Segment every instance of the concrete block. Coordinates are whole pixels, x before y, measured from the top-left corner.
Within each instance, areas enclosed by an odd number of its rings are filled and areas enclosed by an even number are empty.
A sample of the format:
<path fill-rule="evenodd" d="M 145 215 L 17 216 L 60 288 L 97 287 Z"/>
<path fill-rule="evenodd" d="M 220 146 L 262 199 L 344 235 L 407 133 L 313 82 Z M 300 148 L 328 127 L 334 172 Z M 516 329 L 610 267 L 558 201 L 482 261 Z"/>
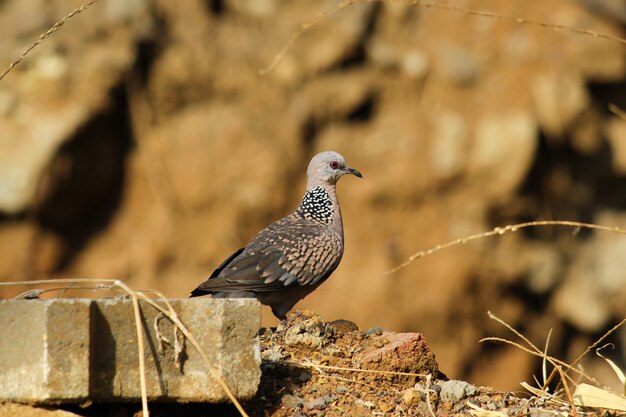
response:
<path fill-rule="evenodd" d="M 125 298 L 106 299 L 0 300 L 0 331 L 3 336 L 0 340 L 0 400 L 36 403 L 82 402 L 88 399 L 99 402 L 112 401 L 138 401 L 140 396 L 139 358 L 132 300 Z M 254 299 L 181 299 L 170 301 L 182 321 L 196 338 L 215 367 L 239 399 L 251 398 L 256 392 L 260 379 L 260 349 L 257 335 L 260 324 L 260 304 Z M 155 326 L 157 322 L 159 334 L 170 342 L 174 340 L 174 325 L 164 317 L 155 322 L 158 312 L 146 303 L 140 302 L 144 339 L 148 398 L 152 401 L 209 402 L 229 401 L 190 343 L 186 341 L 179 367 L 171 344 L 160 343 Z"/>
<path fill-rule="evenodd" d="M 42 402 L 51 400 L 62 401 L 86 398 L 89 394 L 89 330 L 90 300 L 78 299 L 61 299 L 57 300 L 0 300 L 0 390 L 0 399 L 30 402 L 34 399 Z"/>
<path fill-rule="evenodd" d="M 238 398 L 251 398 L 256 392 L 260 379 L 260 350 L 257 336 L 260 325 L 260 308 L 258 302 L 241 299 L 193 299 L 169 300 L 179 317 L 196 338 L 213 364 Z M 95 401 L 104 401 L 112 399 L 140 400 L 140 382 L 136 332 L 131 300 L 102 299 L 94 301 L 96 306 L 92 332 L 91 395 Z M 157 311 L 152 307 L 140 301 L 144 328 L 149 332 L 145 340 L 145 358 L 148 398 L 152 400 L 191 402 L 215 402 L 227 400 L 222 389 L 206 368 L 199 355 L 188 342 L 185 346 L 185 358 L 180 369 L 176 367 L 175 353 L 173 347 L 166 344 L 160 349 L 154 325 Z M 174 339 L 174 325 L 164 318 L 159 321 L 159 332 L 172 343 Z"/>

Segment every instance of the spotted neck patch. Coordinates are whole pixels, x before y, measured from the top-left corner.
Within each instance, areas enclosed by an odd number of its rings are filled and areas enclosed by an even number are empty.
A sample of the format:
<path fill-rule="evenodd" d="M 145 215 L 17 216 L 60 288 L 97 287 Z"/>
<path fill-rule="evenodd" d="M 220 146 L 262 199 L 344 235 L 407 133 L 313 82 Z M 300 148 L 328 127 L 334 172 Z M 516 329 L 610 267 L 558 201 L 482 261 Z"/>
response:
<path fill-rule="evenodd" d="M 307 191 L 300 205 L 297 210 L 297 213 L 306 219 L 312 219 L 327 224 L 332 224 L 334 208 L 333 210 L 333 204 L 327 191 L 322 186 L 317 186 L 314 188 Z"/>

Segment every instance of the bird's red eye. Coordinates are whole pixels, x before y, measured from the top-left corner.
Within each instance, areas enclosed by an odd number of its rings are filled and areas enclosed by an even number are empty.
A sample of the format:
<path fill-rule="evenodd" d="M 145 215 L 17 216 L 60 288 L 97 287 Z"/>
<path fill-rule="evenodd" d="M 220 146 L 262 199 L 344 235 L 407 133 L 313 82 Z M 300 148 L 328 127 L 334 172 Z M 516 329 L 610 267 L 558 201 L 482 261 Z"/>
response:
<path fill-rule="evenodd" d="M 330 167 L 335 170 L 339 168 L 339 163 L 336 161 L 331 161 L 329 164 Z"/>

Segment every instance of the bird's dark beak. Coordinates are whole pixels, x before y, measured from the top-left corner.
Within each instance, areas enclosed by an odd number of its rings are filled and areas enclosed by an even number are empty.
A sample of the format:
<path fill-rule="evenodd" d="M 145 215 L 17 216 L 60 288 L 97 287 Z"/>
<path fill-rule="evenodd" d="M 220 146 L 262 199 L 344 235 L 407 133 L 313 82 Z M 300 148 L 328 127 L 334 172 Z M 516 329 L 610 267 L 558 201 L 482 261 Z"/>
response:
<path fill-rule="evenodd" d="M 343 170 L 345 173 L 354 175 L 355 176 L 359 178 L 361 178 L 363 177 L 361 173 L 357 170 L 346 166 Z"/>

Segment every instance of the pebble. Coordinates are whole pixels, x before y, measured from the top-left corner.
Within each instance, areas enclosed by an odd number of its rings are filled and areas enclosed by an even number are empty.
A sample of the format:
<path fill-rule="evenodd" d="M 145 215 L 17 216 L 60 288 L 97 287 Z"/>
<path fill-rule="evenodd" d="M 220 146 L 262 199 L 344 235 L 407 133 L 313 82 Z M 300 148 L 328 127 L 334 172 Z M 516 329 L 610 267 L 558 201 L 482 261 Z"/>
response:
<path fill-rule="evenodd" d="M 374 402 L 360 399 L 355 399 L 354 403 L 368 409 L 373 409 L 375 406 Z"/>
<path fill-rule="evenodd" d="M 458 402 L 465 397 L 474 395 L 477 391 L 476 387 L 464 381 L 450 380 L 441 383 L 441 388 L 440 397 L 442 401 L 454 403 Z"/>
<path fill-rule="evenodd" d="M 331 403 L 335 401 L 336 401 L 337 397 L 336 397 L 332 395 L 325 395 L 321 398 L 327 403 Z"/>
<path fill-rule="evenodd" d="M 380 348 L 384 346 L 389 343 L 389 341 L 383 338 L 384 339 L 379 339 L 374 341 L 373 344 L 374 347 L 379 348 Z"/>
<path fill-rule="evenodd" d="M 300 397 L 288 394 L 284 394 L 282 398 L 282 406 L 286 408 L 298 408 L 304 404 L 304 400 Z"/>
<path fill-rule="evenodd" d="M 343 394 L 349 391 L 347 387 L 343 385 L 338 385 L 335 390 L 337 394 Z"/>
<path fill-rule="evenodd" d="M 368 335 L 381 335 L 383 331 L 383 330 L 381 327 L 377 326 L 378 327 L 374 327 L 367 330 L 366 333 Z"/>
<path fill-rule="evenodd" d="M 271 362 L 275 362 L 279 361 L 283 359 L 283 356 L 281 352 L 276 351 L 269 354 L 266 359 Z"/>
<path fill-rule="evenodd" d="M 304 407 L 308 410 L 313 410 L 318 409 L 316 410 L 321 410 L 325 409 L 327 405 L 325 400 L 323 398 L 319 397 L 306 402 Z"/>
<path fill-rule="evenodd" d="M 404 391 L 402 395 L 402 400 L 404 404 L 410 407 L 416 406 L 418 404 L 422 401 L 422 395 L 420 391 L 416 389 L 411 388 Z"/>

